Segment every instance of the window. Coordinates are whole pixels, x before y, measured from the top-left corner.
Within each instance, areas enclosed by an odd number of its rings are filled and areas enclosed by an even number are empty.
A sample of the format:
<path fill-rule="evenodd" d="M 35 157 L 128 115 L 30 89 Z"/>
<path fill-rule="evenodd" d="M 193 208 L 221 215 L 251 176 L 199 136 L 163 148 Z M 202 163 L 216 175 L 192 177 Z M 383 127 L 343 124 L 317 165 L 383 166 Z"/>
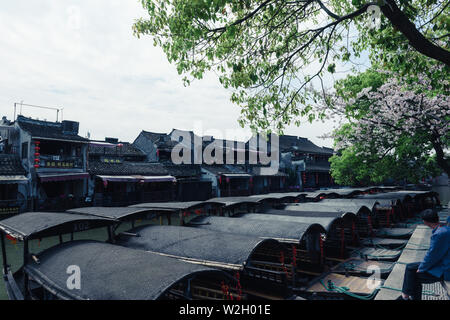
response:
<path fill-rule="evenodd" d="M 22 149 L 21 151 L 22 155 L 22 159 L 26 159 L 28 156 L 28 142 L 24 142 L 23 144 L 22 142 Z"/>

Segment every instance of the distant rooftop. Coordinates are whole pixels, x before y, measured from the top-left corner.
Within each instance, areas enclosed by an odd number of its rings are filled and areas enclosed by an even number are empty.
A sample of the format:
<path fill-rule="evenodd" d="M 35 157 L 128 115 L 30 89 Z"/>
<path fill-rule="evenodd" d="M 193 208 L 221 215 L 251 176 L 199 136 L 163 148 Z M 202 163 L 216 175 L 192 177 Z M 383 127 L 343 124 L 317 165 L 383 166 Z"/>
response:
<path fill-rule="evenodd" d="M 78 135 L 79 123 L 74 121 L 69 121 L 65 120 L 61 122 L 51 122 L 42 120 L 38 120 L 26 117 L 19 115 L 17 118 L 17 123 L 19 127 L 30 134 L 34 138 L 38 138 L 54 140 L 66 140 L 82 142 L 86 142 L 89 140 Z"/>

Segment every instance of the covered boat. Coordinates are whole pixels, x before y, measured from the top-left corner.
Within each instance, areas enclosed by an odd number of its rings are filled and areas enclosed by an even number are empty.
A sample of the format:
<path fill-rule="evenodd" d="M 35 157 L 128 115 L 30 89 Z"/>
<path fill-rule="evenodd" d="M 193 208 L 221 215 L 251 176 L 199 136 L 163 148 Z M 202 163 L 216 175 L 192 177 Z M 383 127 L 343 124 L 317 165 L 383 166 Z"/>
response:
<path fill-rule="evenodd" d="M 22 268 L 29 278 L 31 291 L 31 298 L 48 300 L 57 299 L 86 300 L 145 300 L 200 299 L 204 300 L 213 299 L 229 300 L 232 295 L 236 299 L 244 299 L 248 297 L 236 290 L 237 284 L 236 280 L 228 274 L 220 270 L 200 265 L 196 265 L 160 255 L 101 242 L 88 240 L 81 240 L 64 243 L 48 249 L 37 255 L 36 261 L 31 261 Z M 68 288 L 68 271 L 72 265 L 80 271 L 79 289 L 75 290 Z M 224 286 L 228 288 L 226 293 L 222 290 Z"/>
<path fill-rule="evenodd" d="M 113 241 L 111 229 L 118 222 L 113 219 L 84 214 L 57 212 L 29 212 L 0 221 L 4 281 L 9 298 L 13 300 L 32 299 L 89 299 L 93 300 L 130 299 L 228 299 L 232 297 L 245 299 L 246 295 L 239 290 L 238 280 L 222 271 L 205 266 L 194 265 L 159 255 L 92 240 L 80 240 L 63 242 L 62 234 L 72 234 L 96 228 L 106 228 L 109 241 Z M 13 274 L 8 264 L 5 242 L 5 237 L 15 241 L 23 241 L 23 266 Z M 29 252 L 29 240 L 60 236 L 60 243 L 37 254 Z M 69 280 L 78 290 L 69 288 Z M 76 278 L 77 271 L 80 277 Z M 222 288 L 227 288 L 226 293 Z"/>
<path fill-rule="evenodd" d="M 309 213 L 313 212 L 314 215 L 316 211 L 318 215 L 329 215 L 330 211 L 343 217 L 347 215 L 348 217 L 352 214 L 356 216 L 356 221 L 355 219 L 356 227 L 355 225 L 356 233 L 361 237 L 367 237 L 373 235 L 373 230 L 375 226 L 375 217 L 371 209 L 365 206 L 353 205 L 355 206 L 338 207 L 330 205 L 323 205 L 322 201 L 313 203 L 309 202 L 296 204 L 288 204 L 284 206 L 282 210 L 289 211 Z"/>
<path fill-rule="evenodd" d="M 208 217 L 198 217 L 192 220 L 190 225 L 202 229 L 214 232 L 233 233 L 239 235 L 252 236 L 264 239 L 269 238 L 276 239 L 284 243 L 288 255 L 283 255 L 282 263 L 288 263 L 290 268 L 295 268 L 292 273 L 297 275 L 296 282 L 301 281 L 302 275 L 312 274 L 316 274 L 322 270 L 325 256 L 326 229 L 318 223 L 304 223 L 288 221 L 279 221 L 275 222 L 268 220 L 247 219 L 239 217 L 222 217 L 210 216 Z"/>
<path fill-rule="evenodd" d="M 125 234 L 120 234 L 117 239 L 117 244 L 130 248 L 142 250 L 174 258 L 191 263 L 222 269 L 238 275 L 244 292 L 261 297 L 285 297 L 289 294 L 287 278 L 289 270 L 277 270 L 276 266 L 280 266 L 280 258 L 287 255 L 284 247 L 275 239 L 266 239 L 238 234 L 219 232 L 189 227 L 148 225 L 131 229 Z"/>
<path fill-rule="evenodd" d="M 326 229 L 327 233 L 325 244 L 325 256 L 330 259 L 335 258 L 342 259 L 348 257 L 347 246 L 358 246 L 360 241 L 356 227 L 357 223 L 357 218 L 355 214 L 348 212 L 320 212 L 294 211 L 270 209 L 261 214 L 247 214 L 248 218 L 256 217 L 260 219 L 289 221 L 305 223 L 319 223 Z"/>

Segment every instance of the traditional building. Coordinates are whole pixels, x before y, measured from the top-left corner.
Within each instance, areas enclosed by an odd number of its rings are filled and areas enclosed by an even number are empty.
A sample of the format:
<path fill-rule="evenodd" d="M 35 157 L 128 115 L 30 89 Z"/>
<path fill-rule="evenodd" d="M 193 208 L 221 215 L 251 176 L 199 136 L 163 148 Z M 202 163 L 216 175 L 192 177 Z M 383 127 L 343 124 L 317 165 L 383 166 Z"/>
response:
<path fill-rule="evenodd" d="M 177 179 L 175 198 L 180 201 L 186 201 L 205 200 L 211 198 L 211 182 L 202 179 L 200 164 L 194 164 L 194 154 L 190 151 L 194 150 L 194 143 L 195 139 L 201 139 L 191 131 L 184 131 L 175 129 L 169 134 L 144 131 L 140 133 L 133 143 L 133 145 L 147 155 L 147 161 L 157 161 L 162 164 L 169 174 Z M 188 159 L 187 163 L 178 164 L 174 164 L 171 157 L 172 149 L 180 143 L 191 153 Z M 183 141 L 183 139 L 176 139 L 175 136 L 180 136 L 189 137 L 190 141 Z M 172 140 L 172 133 L 174 135 Z"/>
<path fill-rule="evenodd" d="M 19 156 L 15 154 L 0 153 L 0 219 L 5 218 L 11 215 L 26 211 L 28 210 L 29 179 L 27 178 L 27 174 L 21 163 Z M 6 150 L 2 151 L 6 153 Z"/>
<path fill-rule="evenodd" d="M 32 200 L 31 210 L 60 210 L 81 205 L 84 201 L 87 191 L 87 148 L 88 140 L 78 135 L 79 123 L 72 121 L 52 122 L 32 119 L 19 115 L 16 120 L 10 124 L 8 141 L 9 149 L 19 157 L 22 165 L 28 175 L 30 182 L 27 196 Z"/>
<path fill-rule="evenodd" d="M 288 174 L 289 172 L 291 177 L 295 177 L 290 182 L 298 186 L 299 189 L 304 188 L 312 188 L 329 187 L 334 185 L 330 173 L 330 167 L 329 158 L 333 155 L 333 151 L 331 148 L 319 147 L 306 138 L 287 135 L 279 136 L 279 145 L 281 156 L 281 158 L 288 159 L 287 164 L 285 167 Z"/>
<path fill-rule="evenodd" d="M 148 162 L 146 154 L 128 142 L 119 142 L 118 139 L 106 138 L 105 141 L 90 141 L 89 146 L 89 195 L 92 200 L 94 206 L 122 206 L 144 202 L 167 201 L 174 200 L 175 196 L 175 186 L 176 178 L 170 175 L 161 163 L 153 162 Z"/>
<path fill-rule="evenodd" d="M 215 197 L 242 196 L 246 196 L 252 194 L 252 176 L 245 170 L 245 166 L 233 165 L 220 165 L 214 164 L 212 165 L 202 165 L 202 179 L 211 181 L 212 189 L 212 195 Z"/>
<path fill-rule="evenodd" d="M 202 176 L 201 165 L 177 164 L 177 165 L 167 161 L 162 163 L 164 167 L 169 173 L 169 174 L 177 179 L 176 190 L 176 201 L 201 201 L 206 200 L 212 197 L 212 185 L 211 181 L 201 179 Z"/>

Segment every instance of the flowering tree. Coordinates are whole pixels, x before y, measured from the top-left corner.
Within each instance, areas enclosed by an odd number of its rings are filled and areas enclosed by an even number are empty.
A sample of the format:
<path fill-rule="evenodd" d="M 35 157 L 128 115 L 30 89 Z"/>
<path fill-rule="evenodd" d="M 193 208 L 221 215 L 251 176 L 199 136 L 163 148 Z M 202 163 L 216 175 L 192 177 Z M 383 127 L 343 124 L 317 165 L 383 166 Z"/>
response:
<path fill-rule="evenodd" d="M 322 107 L 324 112 L 329 112 L 333 115 L 344 116 L 349 120 L 350 124 L 334 132 L 336 150 L 352 149 L 356 156 L 360 156 L 370 159 L 375 155 L 380 160 L 398 155 L 408 149 L 412 158 L 407 159 L 412 163 L 419 161 L 420 155 L 429 151 L 434 150 L 437 165 L 450 176 L 449 161 L 445 154 L 450 139 L 450 103 L 448 95 L 448 81 L 444 80 L 440 81 L 440 91 L 435 90 L 436 86 L 432 85 L 433 80 L 429 78 L 426 74 L 420 73 L 412 79 L 384 71 L 377 72 L 385 75 L 386 81 L 376 89 L 369 87 L 364 88 L 353 98 L 345 97 L 342 93 L 326 97 L 327 103 Z M 354 105 L 360 106 L 355 110 Z M 409 151 L 415 149 L 413 153 Z"/>
<path fill-rule="evenodd" d="M 239 121 L 242 126 L 249 125 L 255 129 L 273 129 L 280 131 L 292 122 L 299 126 L 304 117 L 314 116 L 316 110 L 310 102 L 311 97 L 307 88 L 310 84 L 320 86 L 337 73 L 349 68 L 343 64 L 357 65 L 360 56 L 368 52 L 371 58 L 378 62 L 394 64 L 407 71 L 410 65 L 404 62 L 413 52 L 434 62 L 450 66 L 449 37 L 449 21 L 450 5 L 448 0 L 278 0 L 140 0 L 149 15 L 134 22 L 133 29 L 137 36 L 151 35 L 154 45 L 161 47 L 170 62 L 175 65 L 185 84 L 209 74 L 215 74 L 223 86 L 231 91 L 231 100 L 241 107 L 241 117 Z M 421 68 L 426 70 L 426 64 L 414 63 L 414 72 Z"/>

